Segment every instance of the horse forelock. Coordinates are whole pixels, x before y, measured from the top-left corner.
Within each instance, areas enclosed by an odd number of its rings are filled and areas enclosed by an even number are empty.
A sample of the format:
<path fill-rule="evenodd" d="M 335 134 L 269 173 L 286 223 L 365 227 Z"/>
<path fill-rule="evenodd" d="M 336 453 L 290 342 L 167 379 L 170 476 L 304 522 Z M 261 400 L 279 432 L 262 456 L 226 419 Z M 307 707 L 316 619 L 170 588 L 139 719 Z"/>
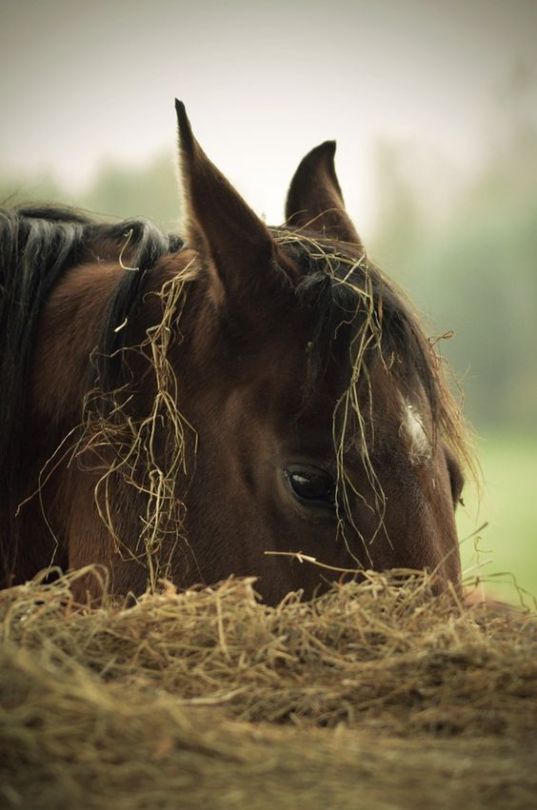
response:
<path fill-rule="evenodd" d="M 320 239 L 300 233 L 276 232 L 276 239 L 290 254 L 301 270 L 301 279 L 296 289 L 298 301 L 313 310 L 315 319 L 313 338 L 308 354 L 308 389 L 314 391 L 331 358 L 338 355 L 347 364 L 349 389 L 369 377 L 372 368 L 377 362 L 385 369 L 398 391 L 397 406 L 401 427 L 410 441 L 410 452 L 414 459 L 426 457 L 438 439 L 448 444 L 460 462 L 474 468 L 462 415 L 443 373 L 442 361 L 433 344 L 426 336 L 404 293 L 354 246 L 327 239 Z M 425 419 L 419 408 L 427 408 L 431 418 Z M 427 426 L 430 421 L 431 436 L 427 436 Z"/>

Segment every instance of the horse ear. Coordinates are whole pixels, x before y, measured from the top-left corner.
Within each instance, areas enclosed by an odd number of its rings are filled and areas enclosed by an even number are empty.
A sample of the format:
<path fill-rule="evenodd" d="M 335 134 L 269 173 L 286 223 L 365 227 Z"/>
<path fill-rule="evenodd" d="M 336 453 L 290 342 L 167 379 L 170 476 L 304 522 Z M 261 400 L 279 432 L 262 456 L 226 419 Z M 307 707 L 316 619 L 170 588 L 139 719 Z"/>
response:
<path fill-rule="evenodd" d="M 207 260 L 212 276 L 213 292 L 218 303 L 234 304 L 245 296 L 247 290 L 251 294 L 252 284 L 256 290 L 268 286 L 272 276 L 276 276 L 275 261 L 276 246 L 268 229 L 205 154 L 194 137 L 183 103 L 175 100 L 178 121 L 180 154 L 187 220 L 187 239 Z"/>
<path fill-rule="evenodd" d="M 336 147 L 335 141 L 326 141 L 307 154 L 300 163 L 291 182 L 287 197 L 286 208 L 286 221 L 295 227 L 307 227 L 327 237 L 356 244 L 362 247 L 361 241 L 345 209 L 343 197 L 335 171 L 334 158 Z"/>

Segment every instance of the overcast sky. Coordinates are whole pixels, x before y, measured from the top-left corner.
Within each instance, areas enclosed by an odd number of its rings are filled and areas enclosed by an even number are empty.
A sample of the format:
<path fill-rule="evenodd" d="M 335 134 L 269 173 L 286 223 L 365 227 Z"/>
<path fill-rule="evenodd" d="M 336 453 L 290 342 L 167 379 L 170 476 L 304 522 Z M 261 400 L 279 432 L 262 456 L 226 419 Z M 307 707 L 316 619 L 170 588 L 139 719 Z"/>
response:
<path fill-rule="evenodd" d="M 271 222 L 281 221 L 284 193 L 298 160 L 313 146 L 329 137 L 338 140 L 338 170 L 350 211 L 357 219 L 367 219 L 372 145 L 379 136 L 407 140 L 444 154 L 458 171 L 472 170 L 511 71 L 522 64 L 531 75 L 537 64 L 537 0 L 401 0 L 298 2 L 191 2 L 154 1 L 1 0 L 0 57 L 0 167 L 17 172 L 50 166 L 64 182 L 81 185 L 105 156 L 139 164 L 160 148 L 172 148 L 175 142 L 174 95 L 184 99 L 198 140 L 259 213 L 265 213 Z M 537 111 L 537 92 L 533 73 L 533 91 Z"/>

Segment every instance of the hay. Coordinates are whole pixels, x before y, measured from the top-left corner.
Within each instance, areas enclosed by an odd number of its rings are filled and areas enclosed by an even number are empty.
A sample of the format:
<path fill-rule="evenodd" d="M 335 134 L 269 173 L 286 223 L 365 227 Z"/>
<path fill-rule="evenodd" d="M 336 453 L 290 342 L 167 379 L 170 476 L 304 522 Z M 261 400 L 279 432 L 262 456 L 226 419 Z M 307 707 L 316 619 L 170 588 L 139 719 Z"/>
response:
<path fill-rule="evenodd" d="M 69 577 L 48 586 L 35 582 L 0 593 L 0 616 L 3 642 L 0 654 L 0 806 L 16 808 L 198 808 L 295 808 L 302 802 L 309 808 L 450 808 L 531 807 L 537 791 L 537 619 L 533 613 L 489 614 L 430 597 L 426 578 L 419 576 L 397 586 L 384 575 L 370 575 L 364 583 L 340 585 L 310 604 L 291 596 L 275 609 L 256 602 L 252 581 L 229 580 L 216 588 L 177 593 L 168 583 L 129 606 L 107 599 L 100 609 L 79 608 L 72 600 Z"/>

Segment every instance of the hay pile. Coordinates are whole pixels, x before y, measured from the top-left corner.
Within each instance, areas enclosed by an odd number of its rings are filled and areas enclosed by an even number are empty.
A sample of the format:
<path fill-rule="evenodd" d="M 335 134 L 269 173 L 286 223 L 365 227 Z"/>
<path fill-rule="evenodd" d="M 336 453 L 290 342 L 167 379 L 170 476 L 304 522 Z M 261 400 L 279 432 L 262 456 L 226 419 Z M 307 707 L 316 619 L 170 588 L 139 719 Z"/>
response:
<path fill-rule="evenodd" d="M 68 578 L 47 586 L 36 582 L 1 593 L 0 732 L 0 806 L 8 808 L 124 810 L 194 808 L 307 808 L 311 810 L 423 808 L 531 808 L 537 804 L 537 618 L 534 614 L 493 616 L 484 611 L 469 611 L 429 596 L 426 579 L 418 577 L 397 588 L 381 574 L 362 583 L 339 586 L 313 603 L 305 604 L 292 597 L 276 609 L 257 603 L 251 581 L 230 580 L 217 588 L 176 593 L 170 585 L 128 607 L 107 600 L 100 609 L 78 609 L 71 600 Z"/>

